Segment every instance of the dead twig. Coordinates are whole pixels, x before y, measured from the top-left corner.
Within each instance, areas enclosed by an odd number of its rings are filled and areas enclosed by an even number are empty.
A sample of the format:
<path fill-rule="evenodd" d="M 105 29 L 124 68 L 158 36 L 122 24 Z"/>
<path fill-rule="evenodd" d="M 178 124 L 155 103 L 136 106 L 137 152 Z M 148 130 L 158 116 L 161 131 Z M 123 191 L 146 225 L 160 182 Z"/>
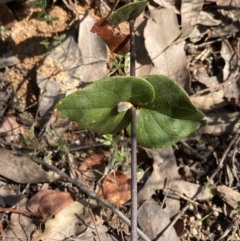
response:
<path fill-rule="evenodd" d="M 65 173 L 61 171 L 56 167 L 49 164 L 35 157 L 29 156 L 29 158 L 30 158 L 35 162 L 42 165 L 48 169 L 51 170 L 55 171 L 57 174 L 68 182 L 73 184 L 74 185 L 90 197 L 98 201 L 102 204 L 108 208 L 114 213 L 120 217 L 118 218 L 120 218 L 131 227 L 131 221 L 126 217 L 125 217 L 123 213 L 116 208 L 111 204 L 104 199 L 99 196 L 94 192 L 92 191 L 87 187 L 77 181 L 78 180 L 73 179 L 70 177 Z M 146 241 L 150 241 L 150 239 L 139 229 L 137 229 L 137 232 L 140 237 L 144 240 Z"/>
<path fill-rule="evenodd" d="M 217 168 L 213 173 L 209 179 L 209 182 L 205 184 L 197 194 L 193 197 L 192 201 L 195 201 L 200 194 L 207 188 L 209 184 L 208 183 L 212 181 L 217 174 L 222 168 L 227 155 L 233 145 L 238 139 L 240 135 L 240 128 L 238 128 L 238 129 L 234 136 L 232 140 L 225 151 L 219 163 Z M 173 220 L 165 229 L 162 233 L 161 235 L 164 235 L 177 221 L 188 209 L 190 205 L 189 202 L 183 209 Z"/>
<path fill-rule="evenodd" d="M 195 155 L 198 159 L 202 161 L 206 161 L 206 158 L 200 154 L 196 151 L 184 141 L 180 141 L 181 144 L 188 149 L 191 153 L 191 154 Z"/>

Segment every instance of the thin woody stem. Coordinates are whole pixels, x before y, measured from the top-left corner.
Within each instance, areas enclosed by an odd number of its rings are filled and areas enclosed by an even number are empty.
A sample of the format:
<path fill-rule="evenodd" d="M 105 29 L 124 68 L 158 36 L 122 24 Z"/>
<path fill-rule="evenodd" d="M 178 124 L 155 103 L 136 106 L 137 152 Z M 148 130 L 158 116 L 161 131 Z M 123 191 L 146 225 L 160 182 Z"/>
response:
<path fill-rule="evenodd" d="M 136 156 L 137 151 L 136 130 L 136 109 L 133 105 L 131 108 L 131 241 L 136 241 L 138 240 L 137 229 L 137 154 Z M 134 24 L 134 20 L 130 20 L 129 22 L 130 34 L 130 73 L 131 77 L 136 75 L 135 66 L 136 55 L 135 50 L 135 45 Z"/>

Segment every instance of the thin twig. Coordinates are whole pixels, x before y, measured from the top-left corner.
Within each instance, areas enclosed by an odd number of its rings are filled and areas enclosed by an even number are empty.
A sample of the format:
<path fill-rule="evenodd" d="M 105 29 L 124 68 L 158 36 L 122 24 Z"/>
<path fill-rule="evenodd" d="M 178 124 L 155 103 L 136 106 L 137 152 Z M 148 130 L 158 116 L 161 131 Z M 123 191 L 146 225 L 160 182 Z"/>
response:
<path fill-rule="evenodd" d="M 222 169 L 224 161 L 225 160 L 228 153 L 233 145 L 237 140 L 239 138 L 240 132 L 240 127 L 239 127 L 235 135 L 225 151 L 219 163 L 217 168 L 212 175 L 211 174 L 210 180 L 214 180 L 213 179 L 220 170 Z"/>
<path fill-rule="evenodd" d="M 136 74 L 136 54 L 135 43 L 134 26 L 134 20 L 130 20 L 129 22 L 130 34 L 130 74 L 131 76 L 135 76 Z"/>
<path fill-rule="evenodd" d="M 137 150 L 136 129 L 136 108 L 132 105 L 131 112 L 131 241 L 136 241 L 138 240 L 137 231 L 137 154 Z M 135 63 L 136 59 L 135 40 L 134 29 L 134 20 L 129 20 L 130 36 L 130 76 L 135 76 L 136 74 L 136 67 Z M 129 0 L 130 4 L 131 0 Z"/>
<path fill-rule="evenodd" d="M 98 201 L 102 204 L 108 208 L 114 213 L 119 216 L 122 220 L 130 226 L 131 226 L 131 224 L 130 220 L 126 217 L 125 217 L 123 213 L 116 208 L 111 204 L 104 199 L 99 196 L 94 192 L 92 191 L 87 187 L 82 184 L 77 180 L 70 177 L 65 173 L 61 171 L 56 167 L 49 164 L 35 157 L 28 156 L 35 162 L 42 165 L 48 169 L 51 170 L 55 171 L 59 176 L 63 178 L 68 182 L 73 184 L 74 185 L 90 197 Z M 152 241 L 139 229 L 137 229 L 137 231 L 139 235 L 143 240 L 148 241 Z"/>
<path fill-rule="evenodd" d="M 102 241 L 99 233 L 98 230 L 95 220 L 95 218 L 93 214 L 91 209 L 89 209 L 90 214 L 94 224 L 97 236 L 99 240 L 100 241 Z"/>
<path fill-rule="evenodd" d="M 193 148 L 184 141 L 180 141 L 181 144 L 188 149 L 191 153 L 191 154 L 195 155 L 198 159 L 202 161 L 206 161 L 206 158 L 193 149 Z"/>
<path fill-rule="evenodd" d="M 117 0 L 114 5 L 113 7 L 108 14 L 106 18 L 107 19 L 113 12 L 113 10 L 114 12 L 120 0 Z"/>
<path fill-rule="evenodd" d="M 225 151 L 222 157 L 220 162 L 219 163 L 217 168 L 214 172 L 209 179 L 210 183 L 213 179 L 222 168 L 227 155 L 234 143 L 236 142 L 240 135 L 240 126 L 237 131 L 232 140 Z M 184 214 L 188 209 L 190 205 L 189 206 L 189 202 L 183 209 L 173 220 L 166 228 L 162 233 L 162 235 L 165 233 L 176 223 L 180 216 Z M 205 191 L 206 188 L 208 188 L 208 183 L 206 183 L 196 195 L 192 199 L 194 202 L 202 192 Z"/>

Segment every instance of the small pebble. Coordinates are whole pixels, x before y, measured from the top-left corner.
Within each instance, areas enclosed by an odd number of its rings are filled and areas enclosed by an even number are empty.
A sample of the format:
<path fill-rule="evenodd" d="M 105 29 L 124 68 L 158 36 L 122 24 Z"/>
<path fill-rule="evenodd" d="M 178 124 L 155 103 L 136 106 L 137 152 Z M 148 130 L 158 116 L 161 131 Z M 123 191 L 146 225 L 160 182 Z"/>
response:
<path fill-rule="evenodd" d="M 80 145 L 81 141 L 80 143 L 80 140 L 76 140 L 75 143 L 76 145 Z"/>
<path fill-rule="evenodd" d="M 193 216 L 192 215 L 189 219 L 190 223 L 196 222 L 195 221 L 195 217 Z"/>
<path fill-rule="evenodd" d="M 81 158 L 86 158 L 87 154 L 85 153 L 81 153 Z"/>
<path fill-rule="evenodd" d="M 194 205 L 190 203 L 189 205 L 189 209 L 190 211 L 194 211 L 195 210 Z"/>
<path fill-rule="evenodd" d="M 196 213 L 195 216 L 198 220 L 202 219 L 202 215 L 200 213 Z"/>
<path fill-rule="evenodd" d="M 191 234 L 194 236 L 195 236 L 199 233 L 198 232 L 196 228 L 192 228 L 191 230 Z"/>

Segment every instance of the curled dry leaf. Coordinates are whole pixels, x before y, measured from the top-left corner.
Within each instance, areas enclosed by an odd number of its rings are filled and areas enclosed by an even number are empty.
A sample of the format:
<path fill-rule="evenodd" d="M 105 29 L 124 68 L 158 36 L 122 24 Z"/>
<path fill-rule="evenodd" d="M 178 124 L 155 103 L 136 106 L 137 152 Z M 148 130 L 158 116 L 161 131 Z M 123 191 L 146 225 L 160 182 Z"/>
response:
<path fill-rule="evenodd" d="M 8 136 L 17 137 L 19 134 L 24 132 L 22 127 L 16 122 L 15 118 L 11 117 L 4 117 L 2 123 L 0 125 L 0 136 Z"/>
<path fill-rule="evenodd" d="M 84 164 L 88 167 L 93 167 L 101 164 L 104 158 L 105 158 L 105 154 L 103 150 L 102 149 L 98 149 L 95 154 L 94 154 L 90 157 L 85 159 L 83 163 Z M 82 164 L 79 169 L 81 170 L 81 168 Z"/>
<path fill-rule="evenodd" d="M 168 226 L 170 222 L 170 217 L 166 214 L 158 203 L 152 199 L 151 199 L 147 201 L 139 208 L 138 213 L 138 223 L 141 229 L 150 239 L 150 240 L 163 241 L 179 241 L 179 239 L 173 227 L 171 225 L 167 231 L 165 231 L 164 235 L 160 235 Z"/>
<path fill-rule="evenodd" d="M 77 174 L 79 174 L 78 177 L 78 178 L 81 183 L 85 183 L 85 181 L 91 181 L 94 179 L 99 178 L 96 176 L 99 172 L 102 173 L 103 173 L 106 165 L 104 164 L 105 155 L 104 151 L 102 149 L 98 149 L 95 154 L 85 159 L 82 164 L 78 167 Z M 80 174 L 78 173 L 80 172 Z"/>
<path fill-rule="evenodd" d="M 96 33 L 108 46 L 111 51 L 117 54 L 125 54 L 129 51 L 130 47 L 130 35 L 128 34 L 115 34 L 112 28 L 107 21 L 106 18 L 101 18 L 101 19 L 97 21 L 94 25 L 91 30 L 91 32 Z"/>
<path fill-rule="evenodd" d="M 87 228 L 86 224 L 89 224 L 92 220 L 91 216 L 88 212 L 84 212 L 84 207 L 88 205 L 85 203 L 74 201 L 69 205 L 64 208 L 56 214 L 54 218 L 50 219 L 49 218 L 45 224 L 45 228 L 43 232 L 41 232 L 38 230 L 33 233 L 31 241 L 36 241 L 43 240 L 41 241 L 58 240 L 70 240 L 68 237 L 73 236 L 75 236 L 85 231 Z M 74 239 L 70 239 L 73 240 L 78 240 L 76 236 Z"/>
<path fill-rule="evenodd" d="M 46 190 L 41 190 L 34 195 L 33 197 L 28 200 L 26 206 L 28 210 L 32 212 L 32 213 L 37 215 L 38 214 L 40 215 L 38 208 L 39 208 L 39 203 L 43 196 L 50 193 L 55 192 L 56 192 L 56 191 L 48 189 L 44 189 Z"/>
<path fill-rule="evenodd" d="M 69 205 L 74 201 L 72 196 L 70 193 L 51 190 L 44 190 L 40 191 L 36 194 L 29 200 L 27 204 L 27 208 L 31 211 L 36 214 L 38 214 L 41 216 L 40 221 L 42 222 L 46 222 L 46 221 L 49 217 L 54 215 L 64 208 Z"/>
<path fill-rule="evenodd" d="M 201 10 L 202 10 L 204 0 L 194 0 L 190 1 L 186 0 L 183 0 L 181 6 L 181 10 L 182 28 L 182 38 L 186 38 L 187 37 L 193 32 L 195 25 L 197 25 Z"/>
<path fill-rule="evenodd" d="M 130 200 L 131 197 L 131 193 L 130 180 L 125 174 L 119 171 L 114 172 L 116 173 L 112 173 L 106 176 L 98 193 L 99 195 L 103 197 L 109 202 L 114 205 L 118 206 L 125 203 Z"/>
<path fill-rule="evenodd" d="M 174 227 L 178 237 L 181 237 L 183 235 L 184 231 L 184 225 L 185 227 L 184 223 L 184 219 L 183 218 L 179 218 L 175 224 L 174 223 Z"/>

